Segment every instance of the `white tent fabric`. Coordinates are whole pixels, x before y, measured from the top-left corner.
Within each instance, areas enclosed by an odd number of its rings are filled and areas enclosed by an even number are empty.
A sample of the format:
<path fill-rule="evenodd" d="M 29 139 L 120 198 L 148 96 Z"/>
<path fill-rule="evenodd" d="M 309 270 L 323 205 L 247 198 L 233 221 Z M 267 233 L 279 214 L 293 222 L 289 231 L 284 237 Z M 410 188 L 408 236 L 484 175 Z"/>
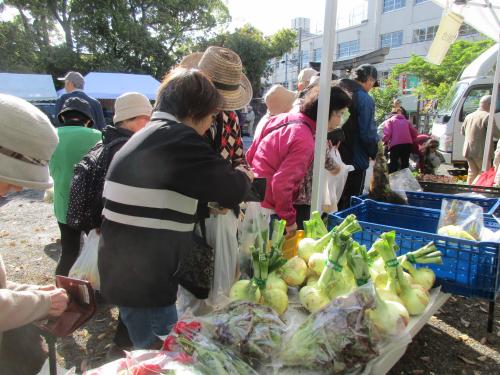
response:
<path fill-rule="evenodd" d="M 452 0 L 431 0 L 435 3 L 443 8 L 454 12 L 464 17 L 464 22 L 468 24 L 495 41 L 500 42 L 499 32 L 500 24 L 500 0 L 488 0 L 460 1 L 456 2 Z M 457 3 L 464 3 L 462 4 L 455 4 Z"/>
<path fill-rule="evenodd" d="M 47 101 L 56 100 L 57 96 L 52 77 L 50 75 L 40 74 L 28 74 L 6 73 L 0 73 L 0 93 L 7 94 L 19 97 L 29 101 Z"/>
<path fill-rule="evenodd" d="M 91 72 L 84 77 L 85 81 L 84 92 L 97 99 L 115 99 L 122 94 L 126 92 L 138 92 L 143 94 L 151 100 L 155 100 L 157 91 L 161 82 L 149 75 L 118 73 L 111 73 Z M 65 91 L 63 90 L 58 92 L 60 96 Z"/>
<path fill-rule="evenodd" d="M 473 0 L 475 1 L 431 0 L 445 9 L 459 14 L 464 18 L 464 22 L 470 25 L 498 43 L 500 42 L 500 0 Z M 493 135 L 493 122 L 495 111 L 495 105 L 491 105 L 488 127 L 485 143 L 485 148 L 482 167 L 483 171 L 489 168 L 491 163 L 488 157 L 490 154 L 491 142 Z M 496 103 L 498 94 L 498 86 L 500 82 L 500 48 L 498 52 L 492 94 L 492 103 Z"/>

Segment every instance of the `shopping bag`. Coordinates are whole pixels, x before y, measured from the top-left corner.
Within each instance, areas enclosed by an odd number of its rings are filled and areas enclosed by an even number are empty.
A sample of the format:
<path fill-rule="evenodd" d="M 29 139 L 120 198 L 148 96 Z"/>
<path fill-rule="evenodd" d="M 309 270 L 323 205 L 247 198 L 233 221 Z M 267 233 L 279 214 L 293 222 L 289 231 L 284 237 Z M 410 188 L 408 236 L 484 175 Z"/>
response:
<path fill-rule="evenodd" d="M 76 261 L 70 270 L 69 277 L 89 281 L 92 287 L 96 290 L 100 290 L 100 279 L 98 269 L 98 248 L 100 236 L 95 229 L 90 231 L 84 240 L 84 244 L 80 254 Z"/>
<path fill-rule="evenodd" d="M 332 175 L 328 170 L 324 169 L 323 173 L 325 174 L 324 180 L 326 184 L 324 192 L 323 207 L 323 211 L 329 213 L 338 211 L 338 203 L 342 195 L 348 176 L 349 172 L 353 171 L 354 167 L 351 165 L 346 165 L 343 161 L 337 148 L 333 147 L 330 151 L 329 157 L 330 156 L 336 165 L 340 167 L 340 171 L 336 175 Z"/>
<path fill-rule="evenodd" d="M 365 176 L 363 192 L 363 194 L 368 194 L 370 190 L 370 184 L 372 179 L 373 173 L 373 169 L 375 162 L 375 160 L 370 160 L 369 162 L 369 166 L 366 171 Z"/>
<path fill-rule="evenodd" d="M 238 219 L 232 210 L 225 214 L 211 215 L 209 218 L 205 219 L 207 244 L 213 248 L 214 252 L 214 273 L 212 285 L 207 299 L 204 300 L 198 299 L 191 293 L 184 288 L 179 288 L 178 304 L 179 316 L 189 310 L 192 314 L 197 315 L 205 314 L 216 306 L 227 302 L 230 289 L 236 280 L 237 269 L 239 254 L 237 237 L 238 225 Z"/>
<path fill-rule="evenodd" d="M 438 225 L 438 229 L 437 233 L 441 235 L 466 239 L 471 240 L 479 240 L 484 226 L 483 213 L 482 207 L 468 201 L 449 199 L 443 199 L 441 209 Z"/>

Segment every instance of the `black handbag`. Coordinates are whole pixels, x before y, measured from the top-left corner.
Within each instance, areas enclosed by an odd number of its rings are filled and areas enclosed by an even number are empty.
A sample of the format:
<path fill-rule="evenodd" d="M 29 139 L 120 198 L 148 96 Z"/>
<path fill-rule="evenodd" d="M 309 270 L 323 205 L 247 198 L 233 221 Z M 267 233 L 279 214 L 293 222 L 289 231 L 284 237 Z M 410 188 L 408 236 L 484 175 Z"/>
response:
<path fill-rule="evenodd" d="M 180 285 L 186 289 L 198 299 L 204 299 L 208 298 L 209 293 L 212 287 L 214 274 L 214 249 L 206 243 L 206 230 L 204 220 L 199 221 L 202 237 L 201 237 L 193 231 L 191 244 L 186 250 L 181 252 L 179 261 L 179 265 L 175 275 Z"/>

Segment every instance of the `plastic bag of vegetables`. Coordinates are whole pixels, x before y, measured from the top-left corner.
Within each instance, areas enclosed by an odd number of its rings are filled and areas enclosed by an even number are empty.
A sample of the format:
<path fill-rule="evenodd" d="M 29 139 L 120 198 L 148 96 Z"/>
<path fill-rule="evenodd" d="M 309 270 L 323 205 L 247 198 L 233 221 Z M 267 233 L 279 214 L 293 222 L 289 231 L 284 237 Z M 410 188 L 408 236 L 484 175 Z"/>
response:
<path fill-rule="evenodd" d="M 349 294 L 335 299 L 323 309 L 310 315 L 297 329 L 293 331 L 285 338 L 283 348 L 277 360 L 277 365 L 288 367 L 298 367 L 321 371 L 322 373 L 337 374 L 361 372 L 369 361 L 379 355 L 378 347 L 381 342 L 380 335 L 372 334 L 371 323 L 366 312 L 376 306 L 376 300 L 372 283 L 365 286 L 357 288 Z"/>
<path fill-rule="evenodd" d="M 270 307 L 245 301 L 235 301 L 220 309 L 216 310 L 209 314 L 192 320 L 183 320 L 177 323 L 176 329 L 185 332 L 190 332 L 193 336 L 193 340 L 197 340 L 198 335 L 204 336 L 223 346 L 232 350 L 248 364 L 260 364 L 269 363 L 272 355 L 278 351 L 282 342 L 282 336 L 285 332 L 286 326 L 276 313 Z"/>
<path fill-rule="evenodd" d="M 174 326 L 170 335 L 165 339 L 162 350 L 175 358 L 177 362 L 189 365 L 193 368 L 194 372 L 186 372 L 186 374 L 209 374 L 232 375 L 257 375 L 256 371 L 229 348 L 219 344 L 208 335 L 206 335 L 201 323 L 197 321 L 186 322 L 180 321 Z M 176 374 L 180 374 L 184 372 L 173 372 Z"/>
<path fill-rule="evenodd" d="M 479 240 L 481 232 L 483 228 L 483 211 L 481 207 L 469 201 L 442 199 L 441 211 L 438 226 L 438 234 L 441 235 L 465 239 L 472 240 Z"/>

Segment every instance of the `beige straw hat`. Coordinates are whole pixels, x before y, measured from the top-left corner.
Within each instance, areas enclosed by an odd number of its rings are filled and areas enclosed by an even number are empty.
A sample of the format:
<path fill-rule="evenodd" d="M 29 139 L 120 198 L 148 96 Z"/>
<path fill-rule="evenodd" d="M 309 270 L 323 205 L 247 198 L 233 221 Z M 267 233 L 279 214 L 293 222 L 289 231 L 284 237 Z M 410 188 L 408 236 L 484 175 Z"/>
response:
<path fill-rule="evenodd" d="M 240 58 L 234 51 L 221 47 L 211 46 L 203 53 L 199 52 L 188 55 L 181 61 L 180 66 L 186 68 L 197 68 L 207 75 L 224 99 L 224 104 L 222 110 L 235 110 L 243 108 L 250 103 L 253 94 L 251 85 L 249 79 L 242 73 L 242 63 Z"/>

